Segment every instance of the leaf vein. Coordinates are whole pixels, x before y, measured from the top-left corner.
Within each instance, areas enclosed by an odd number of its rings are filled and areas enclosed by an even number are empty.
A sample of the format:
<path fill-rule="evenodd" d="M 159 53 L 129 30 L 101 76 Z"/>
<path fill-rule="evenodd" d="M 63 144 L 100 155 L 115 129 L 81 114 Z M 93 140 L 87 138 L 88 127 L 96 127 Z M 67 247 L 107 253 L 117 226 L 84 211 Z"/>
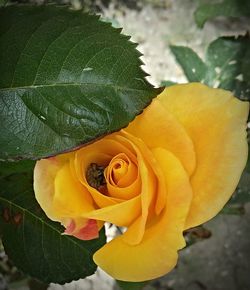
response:
<path fill-rule="evenodd" d="M 23 53 L 26 48 L 30 42 L 32 38 L 36 32 L 37 31 L 46 23 L 52 19 L 49 18 L 45 21 L 43 21 L 36 27 L 35 28 L 32 32 L 28 39 L 27 40 L 24 47 L 20 53 L 18 59 L 16 63 L 15 68 L 13 75 L 12 81 L 10 87 L 12 87 L 15 77 L 17 67 L 22 55 L 23 55 Z"/>
<path fill-rule="evenodd" d="M 17 208 L 22 211 L 24 216 L 25 216 L 25 212 L 26 213 L 33 217 L 33 218 L 38 220 L 52 230 L 57 233 L 61 235 L 61 232 L 55 227 L 54 227 L 49 223 L 48 223 L 31 212 L 21 206 L 20 206 L 17 204 L 13 203 L 5 198 L 1 196 L 0 195 L 0 200 L 1 200 L 6 203 L 12 206 Z M 76 242 L 71 238 L 67 236 L 65 236 L 65 239 L 70 241 L 73 245 L 81 249 L 86 250 L 88 250 L 87 249 L 83 247 L 79 244 Z"/>

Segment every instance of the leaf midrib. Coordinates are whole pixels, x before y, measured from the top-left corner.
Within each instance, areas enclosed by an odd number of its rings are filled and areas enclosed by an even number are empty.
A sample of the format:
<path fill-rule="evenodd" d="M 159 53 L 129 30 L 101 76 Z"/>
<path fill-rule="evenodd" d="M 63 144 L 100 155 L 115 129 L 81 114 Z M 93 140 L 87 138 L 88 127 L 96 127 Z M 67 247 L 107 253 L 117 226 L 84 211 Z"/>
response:
<path fill-rule="evenodd" d="M 56 87 L 61 87 L 59 86 L 66 87 L 75 87 L 79 86 L 90 85 L 106 87 L 112 87 L 116 89 L 116 90 L 120 90 L 139 91 L 149 91 L 145 88 L 146 89 L 141 89 L 131 88 L 123 86 L 119 86 L 112 84 L 108 84 L 89 82 L 91 83 L 57 83 L 53 84 L 37 85 L 24 86 L 5 88 L 1 88 L 0 91 L 4 92 L 5 91 L 12 91 L 19 90 L 43 88 Z"/>
<path fill-rule="evenodd" d="M 41 218 L 40 218 L 34 214 L 30 211 L 17 204 L 12 201 L 8 200 L 5 198 L 0 196 L 0 201 L 2 201 L 9 204 L 10 205 L 15 207 L 19 209 L 25 213 L 25 212 L 27 213 L 37 220 L 38 220 L 44 225 L 45 225 L 50 228 L 54 231 L 58 233 L 61 236 L 62 233 L 56 228 L 54 227 L 50 224 L 46 222 Z M 89 251 L 88 249 L 80 245 L 72 239 L 65 235 L 65 239 L 69 240 L 72 243 L 81 249 Z"/>

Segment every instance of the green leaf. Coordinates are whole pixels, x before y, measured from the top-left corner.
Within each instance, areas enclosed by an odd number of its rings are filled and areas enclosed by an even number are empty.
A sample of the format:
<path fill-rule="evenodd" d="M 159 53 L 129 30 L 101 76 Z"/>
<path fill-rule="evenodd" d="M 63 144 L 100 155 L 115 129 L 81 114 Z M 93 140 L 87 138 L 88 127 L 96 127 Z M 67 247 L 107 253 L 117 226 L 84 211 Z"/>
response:
<path fill-rule="evenodd" d="M 249 173 L 246 171 L 244 171 L 242 175 L 238 186 L 234 194 L 230 200 L 228 204 L 230 205 L 237 204 L 246 204 L 244 203 L 250 202 L 250 188 L 249 184 L 250 178 L 250 173 Z"/>
<path fill-rule="evenodd" d="M 5 6 L 8 2 L 8 0 L 0 0 L 0 7 Z"/>
<path fill-rule="evenodd" d="M 189 82 L 200 82 L 204 80 L 206 74 L 207 68 L 206 66 L 199 56 L 190 48 L 182 46 L 172 46 L 174 45 L 170 46 L 171 51 L 174 55 L 177 61 L 181 66 Z"/>
<path fill-rule="evenodd" d="M 234 37 L 221 37 L 216 40 L 209 45 L 206 56 L 206 62 L 209 68 L 206 81 L 205 82 L 213 86 L 217 86 L 220 88 L 227 89 L 232 91 L 241 99 L 246 100 L 250 100 L 250 75 L 249 71 L 250 61 L 250 39 L 248 34 L 244 36 Z"/>
<path fill-rule="evenodd" d="M 87 143 L 124 127 L 151 102 L 152 98 L 159 93 L 159 89 L 154 89 L 145 79 L 146 74 L 140 67 L 142 63 L 139 58 L 141 54 L 136 49 L 136 44 L 129 41 L 129 37 L 120 34 L 121 29 L 114 29 L 110 24 L 100 21 L 97 16 L 85 14 L 81 11 L 72 11 L 65 7 L 43 6 L 9 6 L 0 9 L 0 111 L 1 133 L 0 146 L 1 150 L 0 159 L 5 160 L 36 159 L 57 154 Z"/>
<path fill-rule="evenodd" d="M 249 188 L 250 173 L 245 170 L 242 175 L 239 183 L 237 188 L 235 192 L 231 198 L 225 206 L 221 212 L 223 214 L 232 214 L 241 215 L 245 213 L 245 210 L 244 205 L 249 202 L 250 202 L 250 186 Z"/>
<path fill-rule="evenodd" d="M 62 235 L 63 227 L 58 223 L 50 221 L 41 210 L 35 199 L 32 189 L 32 171 L 25 173 L 13 174 L 1 179 L 0 196 L 0 223 L 4 247 L 7 254 L 17 267 L 25 273 L 46 283 L 54 282 L 62 284 L 74 280 L 85 277 L 94 273 L 96 266 L 92 259 L 92 254 L 105 243 L 105 238 L 103 230 L 100 234 L 99 239 L 88 241 L 82 241 L 66 235 Z"/>
<path fill-rule="evenodd" d="M 13 162 L 1 162 L 0 160 L 0 177 L 5 177 L 3 176 L 9 175 L 15 173 L 21 173 L 26 172 L 30 170 L 33 170 L 35 163 L 35 161 L 31 160 L 21 160 L 23 161 Z"/>
<path fill-rule="evenodd" d="M 246 173 L 247 171 L 250 175 L 250 141 L 248 138 L 248 145 L 249 143 L 248 150 L 248 159 L 245 170 L 246 170 Z M 249 189 L 250 191 L 250 188 Z"/>
<path fill-rule="evenodd" d="M 230 90 L 239 98 L 243 100 L 250 100 L 250 69 L 249 71 L 250 63 L 250 39 L 248 34 L 237 38 L 233 37 L 221 37 L 212 42 L 209 46 L 206 53 L 205 61 L 203 62 L 195 52 L 189 48 L 180 46 L 172 46 L 171 48 L 183 70 L 186 76 L 189 81 L 200 81 L 212 87 L 217 87 Z"/>
<path fill-rule="evenodd" d="M 166 79 L 165 81 L 161 81 L 161 87 L 168 87 L 176 84 L 176 83 L 172 81 L 168 81 Z"/>
<path fill-rule="evenodd" d="M 245 209 L 243 205 L 235 204 L 237 205 L 227 205 L 222 209 L 220 213 L 222 214 L 231 215 L 244 215 L 245 213 Z"/>
<path fill-rule="evenodd" d="M 122 290 L 141 290 L 145 287 L 148 282 L 149 281 L 143 282 L 132 282 L 118 281 L 117 279 L 117 283 Z"/>
<path fill-rule="evenodd" d="M 249 0 L 225 0 L 223 1 L 212 1 L 211 0 L 209 4 L 201 4 L 197 9 L 194 14 L 194 17 L 197 25 L 201 28 L 204 26 L 205 22 L 211 19 L 215 18 L 219 16 L 233 17 L 250 16 L 250 4 Z"/>

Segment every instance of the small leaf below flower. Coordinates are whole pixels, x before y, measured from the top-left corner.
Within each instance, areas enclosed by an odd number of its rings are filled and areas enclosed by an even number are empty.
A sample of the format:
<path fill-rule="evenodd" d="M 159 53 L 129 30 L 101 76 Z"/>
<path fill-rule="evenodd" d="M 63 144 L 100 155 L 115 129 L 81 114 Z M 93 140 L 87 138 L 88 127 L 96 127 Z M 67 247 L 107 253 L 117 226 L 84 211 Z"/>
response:
<path fill-rule="evenodd" d="M 96 269 L 96 266 L 92 259 L 92 255 L 105 243 L 105 238 L 104 231 L 101 231 L 99 239 L 95 239 L 90 241 L 83 241 L 67 235 L 62 235 L 64 228 L 59 224 L 48 219 L 42 211 L 35 199 L 32 187 L 32 172 L 26 171 L 1 177 L 0 198 L 0 221 L 1 231 L 3 235 L 3 242 L 6 253 L 16 266 L 25 273 L 44 282 L 48 283 L 52 282 L 60 284 L 83 278 L 94 273 Z M 10 171 L 11 164 L 8 164 L 8 170 Z M 14 169 L 19 165 L 13 164 Z"/>

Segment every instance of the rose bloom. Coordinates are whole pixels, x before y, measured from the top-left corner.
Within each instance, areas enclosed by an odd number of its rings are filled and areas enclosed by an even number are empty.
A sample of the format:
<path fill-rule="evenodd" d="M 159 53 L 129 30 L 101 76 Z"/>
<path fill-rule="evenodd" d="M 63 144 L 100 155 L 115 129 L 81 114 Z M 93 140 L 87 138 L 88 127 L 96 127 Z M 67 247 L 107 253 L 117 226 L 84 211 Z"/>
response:
<path fill-rule="evenodd" d="M 246 133 L 246 123 L 249 110 L 249 103 L 238 100 L 228 91 L 220 89 L 213 89 L 198 83 L 172 86 L 166 89 L 126 128 L 101 139 L 76 151 L 41 160 L 36 163 L 34 174 L 34 188 L 36 197 L 40 205 L 50 219 L 60 222 L 65 228 L 65 233 L 84 240 L 95 239 L 105 221 L 127 229 L 124 233 L 116 237 L 97 251 L 93 257 L 96 264 L 116 279 L 127 281 L 142 281 L 156 278 L 169 272 L 177 263 L 178 251 L 185 246 L 183 231 L 201 224 L 214 217 L 223 207 L 234 192 L 246 163 L 248 151 Z"/>

